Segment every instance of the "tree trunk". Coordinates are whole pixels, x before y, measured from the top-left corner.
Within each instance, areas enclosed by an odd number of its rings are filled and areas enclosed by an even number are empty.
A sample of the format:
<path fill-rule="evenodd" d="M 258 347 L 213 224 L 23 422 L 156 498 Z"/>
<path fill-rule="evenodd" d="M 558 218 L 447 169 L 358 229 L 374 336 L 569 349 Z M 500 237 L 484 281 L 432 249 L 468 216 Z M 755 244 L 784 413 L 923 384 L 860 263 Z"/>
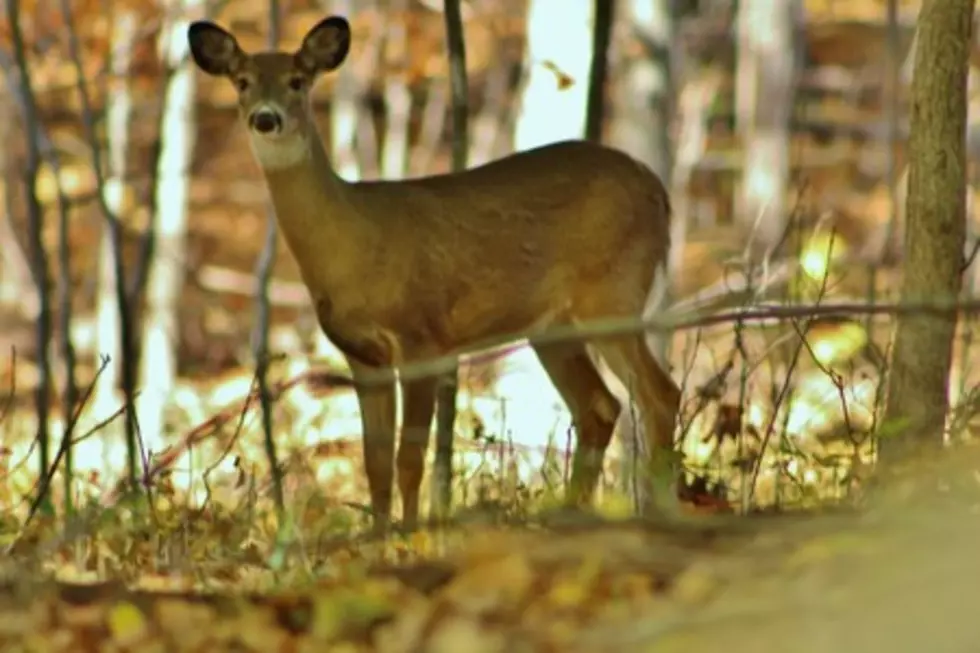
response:
<path fill-rule="evenodd" d="M 16 212 L 17 179 L 21 162 L 21 148 L 15 145 L 20 121 L 17 116 L 17 108 L 13 97 L 0 98 L 0 139 L 6 146 L 0 150 L 0 307 L 17 309 L 24 317 L 36 317 L 36 312 L 39 304 L 35 288 L 31 282 L 30 263 L 15 230 L 14 219 Z"/>
<path fill-rule="evenodd" d="M 529 0 L 527 14 L 526 75 L 514 131 L 514 150 L 521 151 L 561 140 L 582 138 L 585 132 L 589 75 L 592 57 L 592 3 L 587 0 Z M 555 414 L 544 407 L 563 405 L 561 400 L 531 349 L 523 347 L 502 362 L 495 390 L 502 397 L 501 420 L 506 426 L 515 425 L 514 439 L 522 445 L 544 447 L 549 445 L 548 436 L 555 428 Z M 534 393 L 523 394 L 522 389 L 534 387 Z"/>
<path fill-rule="evenodd" d="M 801 11 L 798 0 L 742 0 L 738 18 L 738 60 L 735 83 L 737 131 L 741 137 L 744 155 L 743 172 L 740 190 L 735 201 L 735 218 L 746 230 L 754 233 L 753 242 L 760 252 L 766 252 L 780 240 L 786 221 L 786 195 L 789 170 L 789 139 L 788 130 L 793 104 L 794 75 L 798 64 L 794 44 L 794 29 Z"/>
<path fill-rule="evenodd" d="M 50 273 L 47 253 L 44 246 L 45 216 L 37 196 L 38 173 L 42 164 L 38 134 L 41 123 L 38 116 L 30 70 L 27 61 L 27 50 L 21 30 L 19 7 L 17 2 L 10 2 L 6 8 L 15 60 L 19 71 L 20 93 L 24 109 L 23 116 L 27 142 L 26 160 L 20 171 L 27 204 L 27 220 L 30 264 L 32 276 L 40 303 L 36 323 L 36 359 L 37 381 L 35 390 L 36 426 L 36 440 L 38 447 L 38 463 L 39 478 L 47 479 L 50 472 L 49 431 L 51 388 L 51 374 L 48 348 L 51 340 L 51 304 L 49 296 Z M 40 506 L 46 513 L 52 513 L 46 483 L 38 485 L 38 491 L 31 509 L 31 514 Z"/>
<path fill-rule="evenodd" d="M 357 159 L 355 148 L 355 136 L 359 117 L 358 102 L 358 86 L 353 67 L 345 66 L 338 70 L 335 78 L 333 95 L 331 103 L 331 114 L 330 138 L 333 162 L 339 175 L 347 181 L 360 181 L 361 171 Z M 353 7 L 350 0 L 333 0 L 331 8 L 334 13 L 345 16 L 351 16 Z"/>
<path fill-rule="evenodd" d="M 619 44 L 639 41 L 641 53 L 637 57 L 621 46 L 616 54 L 614 101 L 611 109 L 610 143 L 630 154 L 653 169 L 669 187 L 672 162 L 669 133 L 670 108 L 672 104 L 671 61 L 673 34 L 673 16 L 670 10 L 671 0 L 628 0 L 622 3 L 617 29 Z"/>
<path fill-rule="evenodd" d="M 672 0 L 621 0 L 617 9 L 613 80 L 610 134 L 610 143 L 647 165 L 659 175 L 667 187 L 671 188 L 674 158 L 670 134 L 670 125 L 676 101 L 673 83 L 675 4 Z M 638 497 L 645 489 L 636 485 L 635 471 L 640 468 L 637 446 L 642 435 L 639 429 L 636 410 L 628 409 L 621 413 L 616 430 L 622 464 L 620 485 L 629 496 Z M 673 214 L 671 236 L 671 259 L 679 258 L 686 232 L 685 226 L 689 217 L 672 192 Z M 660 360 L 667 361 L 671 337 L 648 331 L 646 339 L 649 347 Z M 601 373 L 620 398 L 628 397 L 628 390 L 604 367 Z M 673 291 L 671 287 L 665 305 L 669 305 Z M 672 277 L 676 272 L 670 264 L 667 270 Z"/>
<path fill-rule="evenodd" d="M 452 167 L 454 171 L 466 170 L 468 149 L 468 102 L 469 88 L 466 64 L 466 54 L 464 32 L 460 0 L 445 0 L 444 15 L 453 118 Z M 439 382 L 437 392 L 436 431 L 435 457 L 431 485 L 431 514 L 439 520 L 448 517 L 452 496 L 452 478 L 453 444 L 457 411 L 458 389 L 458 367 L 452 371 L 443 375 Z"/>
<path fill-rule="evenodd" d="M 180 64 L 187 56 L 186 19 L 177 19 L 165 27 L 162 36 L 167 65 L 175 67 L 167 87 L 161 129 L 162 150 L 159 162 L 156 206 L 158 207 L 152 228 L 156 229 L 156 250 L 149 274 L 146 294 L 141 371 L 141 392 L 138 402 L 141 436 L 148 451 L 160 452 L 163 448 L 164 408 L 174 388 L 177 371 L 175 350 L 178 346 L 178 316 L 179 296 L 185 280 L 184 256 L 187 227 L 189 169 L 193 147 L 195 78 L 188 63 Z M 193 11 L 192 3 L 187 3 L 185 10 Z"/>
<path fill-rule="evenodd" d="M 593 54 L 590 67 L 586 117 L 585 138 L 601 143 L 603 135 L 606 116 L 608 111 L 606 98 L 609 73 L 609 53 L 615 16 L 616 0 L 594 0 L 594 22 L 592 46 Z"/>
<path fill-rule="evenodd" d="M 918 36 L 913 79 L 908 193 L 906 200 L 907 225 L 905 230 L 902 301 L 911 302 L 940 298 L 953 302 L 960 293 L 965 234 L 966 176 L 965 144 L 968 58 L 975 0 L 924 0 L 918 19 Z M 948 382 L 956 324 L 956 315 L 906 315 L 897 320 L 882 433 L 901 428 L 901 434 L 881 440 L 880 453 L 883 461 L 894 461 L 916 445 L 941 446 L 948 400 Z"/>
<path fill-rule="evenodd" d="M 386 76 L 384 92 L 386 114 L 386 126 L 382 156 L 381 169 L 382 177 L 389 180 L 398 180 L 404 177 L 408 165 L 409 133 L 412 99 L 408 84 L 408 45 L 407 38 L 408 4 L 407 0 L 389 0 L 387 8 L 389 16 L 385 37 L 385 69 L 398 72 L 389 72 Z"/>
<path fill-rule="evenodd" d="M 106 132 L 109 136 L 108 149 L 108 175 L 104 189 L 106 206 L 116 216 L 121 218 L 126 174 L 129 126 L 132 104 L 129 86 L 129 71 L 137 16 L 131 11 L 120 11 L 113 22 L 112 42 L 110 96 L 106 119 Z M 103 225 L 102 250 L 99 260 L 96 316 L 97 328 L 96 358 L 108 357 L 92 396 L 93 419 L 100 420 L 107 418 L 118 410 L 123 360 L 121 328 L 115 273 L 115 252 L 110 228 L 107 222 Z M 118 446 L 119 421 L 99 431 L 99 435 L 80 442 L 75 459 L 85 468 L 99 461 L 105 470 L 120 468 L 125 456 Z M 95 361 L 96 368 L 100 366 L 100 360 Z"/>

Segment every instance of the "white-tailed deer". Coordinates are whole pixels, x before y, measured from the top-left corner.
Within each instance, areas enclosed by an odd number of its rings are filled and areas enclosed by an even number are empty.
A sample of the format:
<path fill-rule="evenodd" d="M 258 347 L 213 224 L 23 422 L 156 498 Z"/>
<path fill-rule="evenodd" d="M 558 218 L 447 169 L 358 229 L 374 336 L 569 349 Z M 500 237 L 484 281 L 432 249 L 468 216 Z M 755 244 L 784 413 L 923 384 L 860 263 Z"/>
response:
<path fill-rule="evenodd" d="M 588 142 L 568 141 L 518 153 L 465 172 L 407 180 L 349 183 L 336 175 L 314 123 L 309 95 L 319 74 L 336 69 L 348 54 L 351 36 L 348 21 L 334 15 L 313 26 L 296 52 L 245 53 L 231 34 L 211 22 L 194 22 L 187 33 L 193 59 L 204 73 L 227 78 L 236 87 L 252 150 L 263 172 L 283 237 L 297 262 L 325 334 L 348 359 L 355 381 L 364 371 L 448 353 L 489 337 L 602 318 L 638 317 L 655 308 L 665 293 L 670 209 L 666 188 L 653 172 L 621 152 Z M 608 390 L 582 341 L 534 347 L 537 355 L 569 409 L 578 430 L 568 502 L 580 505 L 590 504 L 622 405 Z M 656 502 L 673 502 L 673 436 L 680 391 L 649 351 L 642 334 L 593 340 L 589 343 L 636 397 L 650 454 L 658 462 Z M 376 526 L 385 527 L 390 517 L 395 456 L 395 386 L 356 385 L 362 419 L 365 464 Z M 402 436 L 396 459 L 405 525 L 417 523 L 419 491 L 434 409 L 436 379 L 404 382 Z"/>

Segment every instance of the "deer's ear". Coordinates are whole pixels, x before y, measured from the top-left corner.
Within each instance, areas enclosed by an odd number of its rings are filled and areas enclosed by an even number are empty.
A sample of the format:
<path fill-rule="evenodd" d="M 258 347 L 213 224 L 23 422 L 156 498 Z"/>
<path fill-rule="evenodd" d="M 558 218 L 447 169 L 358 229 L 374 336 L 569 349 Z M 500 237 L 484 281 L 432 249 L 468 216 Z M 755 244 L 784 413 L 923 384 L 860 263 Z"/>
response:
<path fill-rule="evenodd" d="M 297 65 L 312 74 L 329 71 L 338 67 L 345 59 L 349 51 L 351 38 L 349 22 L 344 18 L 339 16 L 332 16 L 322 20 L 311 29 L 304 38 L 301 47 L 295 54 Z"/>
<path fill-rule="evenodd" d="M 200 69 L 206 73 L 215 76 L 228 76 L 236 69 L 244 55 L 235 38 L 229 33 L 217 25 L 208 21 L 195 21 L 188 28 L 188 39 L 189 47 L 193 60 Z"/>

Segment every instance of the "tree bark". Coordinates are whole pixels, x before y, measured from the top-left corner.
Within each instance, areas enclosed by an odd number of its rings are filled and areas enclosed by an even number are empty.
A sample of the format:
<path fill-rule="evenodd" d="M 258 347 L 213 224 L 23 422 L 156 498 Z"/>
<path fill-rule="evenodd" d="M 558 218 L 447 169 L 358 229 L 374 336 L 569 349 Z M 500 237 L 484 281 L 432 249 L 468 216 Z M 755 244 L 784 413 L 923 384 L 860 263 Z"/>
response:
<path fill-rule="evenodd" d="M 466 65 L 466 52 L 461 5 L 459 0 L 446 0 L 444 7 L 444 17 L 451 89 L 453 125 L 452 154 L 452 170 L 463 171 L 467 168 L 468 142 L 468 102 L 469 86 Z M 452 371 L 442 376 L 437 389 L 436 436 L 435 457 L 431 485 L 431 515 L 439 519 L 448 517 L 452 496 L 453 448 L 458 398 L 458 367 Z"/>
<path fill-rule="evenodd" d="M 601 142 L 607 110 L 606 101 L 607 82 L 609 74 L 609 56 L 615 12 L 615 0 L 595 0 L 593 8 L 594 15 L 593 22 L 592 60 L 590 66 L 586 116 L 585 137 L 589 140 Z"/>
<path fill-rule="evenodd" d="M 920 10 L 912 92 L 909 180 L 906 202 L 907 227 L 905 231 L 902 300 L 908 302 L 942 298 L 952 301 L 960 294 L 965 234 L 966 178 L 965 143 L 968 60 L 975 0 L 926 0 Z M 911 447 L 942 445 L 948 399 L 948 383 L 957 316 L 907 315 L 897 320 L 891 361 L 889 383 L 881 435 L 895 435 L 881 439 L 880 452 L 883 462 L 892 462 L 906 454 Z"/>
<path fill-rule="evenodd" d="M 670 0 L 630 0 L 623 3 L 617 19 L 618 25 L 616 64 L 614 98 L 611 108 L 610 142 L 649 166 L 670 186 L 671 168 L 673 164 L 670 143 L 670 118 L 673 96 L 671 69 L 675 22 Z M 643 48 L 639 57 L 627 51 L 621 44 L 629 43 L 633 39 L 638 40 Z"/>
<path fill-rule="evenodd" d="M 794 44 L 794 29 L 802 8 L 797 0 L 742 0 L 738 17 L 738 60 L 735 83 L 737 129 L 742 139 L 744 158 L 741 188 L 735 202 L 735 220 L 754 233 L 753 241 L 761 252 L 765 252 L 779 241 L 786 222 L 786 193 L 789 174 L 789 126 L 794 96 L 794 77 L 798 64 Z"/>
<path fill-rule="evenodd" d="M 150 228 L 156 229 L 156 252 L 151 264 L 146 292 L 146 310 L 144 318 L 141 375 L 141 394 L 137 402 L 143 444 L 148 451 L 159 452 L 164 448 L 165 407 L 174 389 L 177 373 L 179 298 L 185 279 L 185 256 L 188 216 L 189 175 L 195 129 L 194 98 L 196 89 L 194 74 L 187 63 L 180 64 L 187 55 L 186 32 L 188 20 L 181 17 L 166 25 L 162 34 L 164 55 L 168 65 L 176 68 L 167 86 L 162 123 L 162 148 L 157 174 L 157 213 Z M 194 12 L 196 1 L 185 3 L 187 9 Z"/>
<path fill-rule="evenodd" d="M 104 189 L 106 205 L 114 216 L 122 216 L 129 141 L 129 126 L 133 101 L 129 86 L 130 65 L 133 54 L 136 17 L 133 11 L 120 11 L 113 20 L 111 40 L 112 46 L 109 65 L 113 77 L 109 85 L 111 95 L 106 113 L 106 129 L 108 136 L 108 169 Z M 122 385 L 124 358 L 121 328 L 120 304 L 116 291 L 117 285 L 115 260 L 118 254 L 114 249 L 110 223 L 106 221 L 103 225 L 98 272 L 98 293 L 96 302 L 97 341 L 94 364 L 97 369 L 101 367 L 102 356 L 108 357 L 92 396 L 93 417 L 97 420 L 105 419 L 117 410 L 120 403 L 119 390 Z M 118 422 L 109 425 L 96 436 L 80 443 L 76 450 L 76 459 L 84 468 L 101 466 L 105 470 L 116 470 L 125 462 L 124 453 L 117 445 L 123 427 Z"/>
<path fill-rule="evenodd" d="M 385 36 L 385 51 L 386 69 L 384 93 L 386 108 L 386 127 L 382 152 L 381 167 L 381 174 L 384 179 L 397 180 L 404 178 L 408 162 L 412 100 L 408 79 L 408 22 L 409 4 L 406 0 L 389 0 L 386 9 L 389 15 Z"/>
<path fill-rule="evenodd" d="M 522 151 L 565 139 L 581 139 L 585 134 L 589 75 L 592 57 L 593 3 L 585 0 L 530 0 L 527 5 L 527 26 L 525 58 L 525 82 L 520 94 L 519 109 L 514 128 L 514 151 Z M 548 434 L 554 429 L 554 413 L 546 408 L 563 404 L 532 349 L 523 347 L 503 360 L 495 385 L 498 396 L 506 397 L 508 401 L 501 403 L 501 425 L 518 425 L 513 430 L 514 440 L 525 446 L 549 446 Z M 534 397 L 517 396 L 516 388 L 522 376 L 529 381 L 533 378 L 536 392 Z M 561 28 L 556 28 L 556 21 L 560 21 Z"/>

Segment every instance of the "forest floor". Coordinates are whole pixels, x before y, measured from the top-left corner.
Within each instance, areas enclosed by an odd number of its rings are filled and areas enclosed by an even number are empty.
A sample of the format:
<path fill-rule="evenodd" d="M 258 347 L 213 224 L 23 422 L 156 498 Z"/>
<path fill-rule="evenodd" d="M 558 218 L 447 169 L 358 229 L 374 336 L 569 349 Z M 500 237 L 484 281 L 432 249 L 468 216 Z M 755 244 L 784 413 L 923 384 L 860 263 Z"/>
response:
<path fill-rule="evenodd" d="M 148 492 L 137 497 L 110 491 L 66 517 L 38 511 L 23 518 L 24 486 L 37 477 L 22 467 L 6 467 L 3 582 L 0 592 L 0 651 L 477 651 L 607 652 L 630 651 L 794 651 L 820 653 L 844 650 L 922 651 L 927 644 L 945 651 L 975 651 L 980 635 L 975 615 L 980 567 L 977 556 L 980 447 L 967 442 L 940 453 L 923 453 L 832 508 L 765 511 L 738 517 L 719 510 L 692 510 L 678 521 L 638 521 L 625 516 L 623 506 L 607 499 L 591 516 L 558 510 L 549 490 L 518 484 L 483 494 L 479 509 L 463 509 L 447 524 L 381 540 L 366 533 L 357 504 L 336 498 L 363 496 L 359 469 L 334 473 L 326 486 L 290 473 L 284 519 L 278 518 L 265 481 L 239 460 L 237 482 L 218 483 L 201 503 L 174 482 L 179 473 L 160 473 Z"/>

